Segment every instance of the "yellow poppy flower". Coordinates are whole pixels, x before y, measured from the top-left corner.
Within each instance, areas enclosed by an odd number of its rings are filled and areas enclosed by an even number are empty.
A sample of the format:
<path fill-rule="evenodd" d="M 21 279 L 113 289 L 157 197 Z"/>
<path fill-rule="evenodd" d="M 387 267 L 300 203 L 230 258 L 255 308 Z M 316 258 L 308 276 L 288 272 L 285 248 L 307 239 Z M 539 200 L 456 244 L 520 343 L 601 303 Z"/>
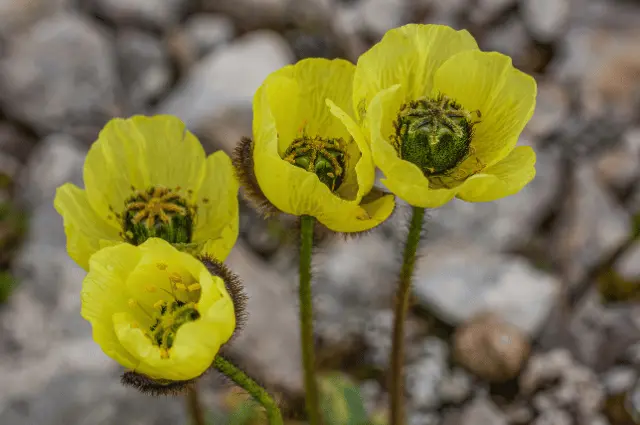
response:
<path fill-rule="evenodd" d="M 254 139 L 248 153 L 249 161 L 245 158 L 238 161 L 251 170 L 239 170 L 241 175 L 251 175 L 258 187 L 254 192 L 258 191 L 277 209 L 289 214 L 313 216 L 331 230 L 339 232 L 357 232 L 371 229 L 386 219 L 391 213 L 395 205 L 393 196 L 373 189 L 375 170 L 368 145 L 362 132 L 350 116 L 354 116 L 351 104 L 352 83 L 355 66 L 346 60 L 306 59 L 294 65 L 287 66 L 271 74 L 255 94 L 253 108 L 254 113 L 253 130 Z"/>
<path fill-rule="evenodd" d="M 81 296 L 81 315 L 92 324 L 93 338 L 107 355 L 135 373 L 166 384 L 172 381 L 187 381 L 199 376 L 210 367 L 221 345 L 228 341 L 236 327 L 236 314 L 233 301 L 222 278 L 211 273 L 203 263 L 187 253 L 181 252 L 162 239 L 150 238 L 139 246 L 123 243 L 102 249 L 91 257 L 89 271 L 83 282 Z"/>
<path fill-rule="evenodd" d="M 388 189 L 413 206 L 434 208 L 443 205 L 456 196 L 470 202 L 490 201 L 516 193 L 535 177 L 535 154 L 529 146 L 515 147 L 520 133 L 533 114 L 536 96 L 536 84 L 533 78 L 513 68 L 510 57 L 494 52 L 481 52 L 471 34 L 465 31 L 457 31 L 445 26 L 411 24 L 389 31 L 382 40 L 359 58 L 354 79 L 354 105 L 359 122 L 369 135 L 374 162 L 385 174 L 383 182 Z"/>
<path fill-rule="evenodd" d="M 54 202 L 55 208 L 63 217 L 69 255 L 81 266 L 87 270 L 90 256 L 101 248 L 123 242 L 138 245 L 150 237 L 158 237 L 185 249 L 209 255 L 223 261 L 235 243 L 238 233 L 238 183 L 229 157 L 221 151 L 207 157 L 200 143 L 177 117 L 160 115 L 151 117 L 137 116 L 127 119 L 114 119 L 108 122 L 89 151 L 84 166 L 85 191 L 69 183 L 58 188 Z"/>

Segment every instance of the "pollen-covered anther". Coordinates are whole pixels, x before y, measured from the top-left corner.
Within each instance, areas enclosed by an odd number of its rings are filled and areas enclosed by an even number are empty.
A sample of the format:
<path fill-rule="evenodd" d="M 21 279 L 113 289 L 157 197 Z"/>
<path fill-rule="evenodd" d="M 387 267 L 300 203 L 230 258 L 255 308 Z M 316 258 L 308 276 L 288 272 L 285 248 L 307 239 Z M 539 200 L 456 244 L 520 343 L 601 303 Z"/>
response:
<path fill-rule="evenodd" d="M 473 126 L 478 123 L 481 116 L 481 111 L 469 112 L 458 103 L 446 96 L 439 96 L 435 98 L 424 98 L 406 103 L 401 108 L 394 123 L 395 133 L 392 138 L 392 143 L 401 158 L 418 166 L 427 177 L 449 175 L 466 159 L 474 152 L 471 144 L 473 136 Z"/>
<path fill-rule="evenodd" d="M 122 217 L 123 235 L 130 244 L 138 245 L 151 237 L 159 237 L 171 243 L 190 243 L 193 231 L 195 209 L 185 199 L 182 195 L 175 190 L 158 186 L 154 186 L 144 191 L 137 191 L 125 201 L 124 210 Z M 159 263 L 157 268 L 162 269 Z"/>
<path fill-rule="evenodd" d="M 344 180 L 345 169 L 347 160 L 346 147 L 345 141 L 341 138 L 329 139 L 317 136 L 313 138 L 303 134 L 303 136 L 294 140 L 284 153 L 283 159 L 288 162 L 294 165 L 304 169 L 317 175 L 321 182 L 328 186 L 333 191 L 337 190 Z"/>

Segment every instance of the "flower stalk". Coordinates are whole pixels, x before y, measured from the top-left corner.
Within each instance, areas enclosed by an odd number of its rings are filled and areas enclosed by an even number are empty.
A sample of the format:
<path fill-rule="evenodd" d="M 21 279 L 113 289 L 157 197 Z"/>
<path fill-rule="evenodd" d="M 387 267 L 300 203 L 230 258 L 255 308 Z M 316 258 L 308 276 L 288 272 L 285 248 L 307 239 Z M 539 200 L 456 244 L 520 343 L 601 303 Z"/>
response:
<path fill-rule="evenodd" d="M 311 288 L 311 261 L 313 241 L 313 234 L 315 222 L 314 217 L 303 215 L 301 218 L 301 238 L 299 278 L 299 293 L 301 337 L 306 404 L 306 408 L 310 425 L 320 425 L 319 402 L 317 384 L 315 373 L 314 337 L 313 328 L 312 293 Z"/>
<path fill-rule="evenodd" d="M 394 319 L 391 352 L 389 386 L 390 400 L 389 425 L 404 425 L 404 358 L 405 354 L 404 333 L 404 327 L 409 304 L 411 281 L 414 268 L 417 249 L 420 241 L 425 212 L 425 208 L 413 207 L 412 217 L 403 255 L 403 261 L 394 309 Z"/>
<path fill-rule="evenodd" d="M 283 425 L 283 420 L 280 410 L 275 401 L 268 393 L 267 391 L 241 370 L 232 363 L 219 355 L 214 359 L 214 365 L 217 370 L 226 376 L 252 396 L 254 400 L 261 404 L 264 408 L 270 425 Z"/>

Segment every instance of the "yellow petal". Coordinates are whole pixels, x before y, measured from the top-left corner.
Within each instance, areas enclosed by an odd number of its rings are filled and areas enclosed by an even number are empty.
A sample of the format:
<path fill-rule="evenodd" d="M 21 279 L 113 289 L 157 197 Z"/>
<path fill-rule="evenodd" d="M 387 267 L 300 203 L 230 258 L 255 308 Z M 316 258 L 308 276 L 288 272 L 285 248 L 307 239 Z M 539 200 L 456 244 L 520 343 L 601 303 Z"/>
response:
<path fill-rule="evenodd" d="M 327 204 L 337 203 L 341 201 L 330 189 L 319 180 L 316 175 L 293 165 L 283 160 L 278 152 L 278 134 L 268 101 L 266 89 L 264 84 L 257 92 L 254 98 L 254 169 L 257 181 L 264 194 L 275 207 L 284 212 L 295 215 L 307 215 L 318 216 Z"/>
<path fill-rule="evenodd" d="M 98 139 L 89 150 L 84 167 L 84 180 L 89 202 L 99 214 L 105 216 L 109 214 L 109 205 L 119 212 L 123 209 L 124 202 L 132 193 L 132 187 L 141 190 L 157 185 L 172 188 L 178 187 L 195 192 L 199 189 L 204 174 L 204 151 L 196 137 L 185 129 L 185 125 L 176 117 L 165 115 L 152 116 L 154 117 L 137 116 L 127 119 L 116 118 L 109 121 L 100 133 Z"/>
<path fill-rule="evenodd" d="M 502 198 L 517 193 L 535 177 L 536 172 L 534 167 L 536 159 L 535 153 L 531 147 L 527 146 L 518 146 L 508 156 L 498 163 L 469 178 L 462 186 L 458 195 L 459 198 L 470 202 L 487 202 Z"/>
<path fill-rule="evenodd" d="M 536 98 L 536 83 L 532 77 L 514 68 L 509 57 L 495 52 L 465 51 L 452 57 L 439 68 L 435 76 L 433 94 L 442 93 L 456 100 L 466 109 L 470 111 L 480 110 L 481 114 L 480 123 L 475 125 L 472 145 L 476 157 L 486 166 L 494 164 L 506 156 L 516 145 L 519 135 L 533 114 Z"/>
<path fill-rule="evenodd" d="M 232 301 L 221 278 L 211 275 L 201 263 L 184 253 L 175 252 L 173 260 L 189 266 L 190 271 L 194 273 L 199 269 L 198 281 L 201 287 L 201 296 L 197 306 L 201 316 L 198 320 L 183 325 L 176 331 L 176 337 L 167 357 L 163 356 L 161 348 L 153 344 L 149 338 L 145 336 L 142 330 L 131 325 L 135 319 L 129 312 L 115 314 L 113 318 L 114 327 L 117 335 L 122 344 L 131 354 L 140 359 L 140 364 L 136 367 L 136 371 L 157 379 L 182 380 L 192 379 L 204 373 L 211 365 L 221 345 L 228 341 L 235 328 L 235 314 Z"/>
<path fill-rule="evenodd" d="M 347 233 L 354 232 L 362 232 L 373 228 L 379 225 L 389 217 L 395 208 L 395 198 L 391 193 L 386 195 L 378 196 L 369 201 L 365 198 L 360 205 L 353 204 L 342 204 L 338 209 L 326 209 L 323 214 L 317 217 L 320 222 L 328 228 L 334 231 Z M 373 190 L 370 194 L 374 194 Z"/>
<path fill-rule="evenodd" d="M 194 243 L 203 243 L 202 252 L 224 262 L 238 238 L 239 218 L 238 193 L 239 187 L 230 158 L 224 152 L 220 151 L 209 156 L 206 161 L 206 171 L 202 186 L 197 195 L 197 209 L 196 224 L 193 239 Z"/>
<path fill-rule="evenodd" d="M 236 326 L 236 319 L 233 301 L 226 288 L 224 281 L 219 276 L 212 276 L 205 268 L 198 279 L 201 285 L 201 297 L 198 306 L 200 312 L 203 320 L 215 325 L 216 333 L 221 344 L 225 343 L 231 338 Z"/>
<path fill-rule="evenodd" d="M 349 135 L 339 119 L 331 114 L 324 100 L 329 99 L 352 116 L 351 102 L 352 84 L 355 66 L 346 60 L 338 59 L 331 60 L 318 58 L 300 60 L 297 64 L 287 66 L 271 74 L 263 83 L 265 100 L 267 102 L 279 136 L 279 147 L 278 151 L 281 155 L 295 138 L 301 136 L 303 132 L 312 137 L 316 135 L 327 138 L 343 138 L 347 141 Z"/>
<path fill-rule="evenodd" d="M 449 27 L 440 25 L 409 24 L 387 32 L 380 42 L 359 57 L 354 78 L 354 108 L 359 118 L 363 119 L 363 112 L 378 92 L 397 84 L 401 85 L 401 95 L 403 99 L 423 97 L 430 94 L 432 88 L 434 74 L 440 65 L 450 57 L 462 51 L 478 49 L 477 43 L 466 30 L 456 31 Z"/>
<path fill-rule="evenodd" d="M 113 213 L 110 222 L 98 216 L 89 203 L 85 191 L 71 184 L 67 183 L 57 189 L 54 201 L 54 207 L 63 219 L 65 232 L 67 239 L 67 250 L 71 258 L 85 270 L 89 270 L 89 258 L 103 246 L 106 241 L 120 242 L 119 226 Z"/>
<path fill-rule="evenodd" d="M 358 204 L 365 195 L 371 191 L 375 181 L 375 167 L 368 143 L 361 129 L 350 115 L 332 101 L 327 98 L 327 104 L 331 113 L 339 119 L 348 131 L 353 139 L 351 152 L 349 152 L 349 160 L 357 159 L 355 166 L 347 164 L 347 175 L 338 192 L 343 199 L 353 200 Z M 345 191 L 351 186 L 355 188 L 355 197 L 350 194 Z M 350 178 L 355 178 L 353 183 Z"/>
<path fill-rule="evenodd" d="M 155 379 L 163 379 L 179 381 L 192 379 L 198 377 L 210 367 L 221 344 L 218 339 L 214 325 L 202 320 L 186 323 L 178 329 L 174 343 L 167 358 L 162 356 L 162 349 L 151 342 L 141 329 L 132 326 L 133 318 L 127 313 L 118 313 L 113 316 L 113 326 L 120 342 L 131 354 L 141 360 L 134 370 Z"/>
<path fill-rule="evenodd" d="M 128 298 L 125 286 L 125 282 L 129 274 L 136 266 L 140 258 L 140 252 L 136 247 L 123 243 L 116 246 L 103 249 L 91 257 L 89 271 L 82 284 L 81 298 L 82 302 L 81 316 L 91 323 L 93 332 L 93 337 L 105 353 L 125 367 L 133 369 L 138 365 L 138 360 L 133 356 L 121 345 L 113 328 L 112 317 L 115 313 L 128 309 Z"/>

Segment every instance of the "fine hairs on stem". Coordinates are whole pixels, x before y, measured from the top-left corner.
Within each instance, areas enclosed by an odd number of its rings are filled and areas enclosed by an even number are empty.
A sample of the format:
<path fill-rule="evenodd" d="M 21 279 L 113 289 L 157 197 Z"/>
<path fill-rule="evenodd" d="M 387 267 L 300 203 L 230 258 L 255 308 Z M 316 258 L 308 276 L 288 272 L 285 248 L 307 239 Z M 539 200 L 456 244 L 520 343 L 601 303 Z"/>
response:
<path fill-rule="evenodd" d="M 300 244 L 299 295 L 301 338 L 304 375 L 305 393 L 306 408 L 310 425 L 320 425 L 320 416 L 319 401 L 315 370 L 315 364 L 313 322 L 312 300 L 311 281 L 311 261 L 313 242 L 313 236 L 315 220 L 312 216 L 302 216 L 300 222 Z"/>
<path fill-rule="evenodd" d="M 189 389 L 187 395 L 187 405 L 191 420 L 191 425 L 206 425 L 205 414 L 200 401 L 199 397 L 199 393 L 195 382 Z"/>
<path fill-rule="evenodd" d="M 417 249 L 420 241 L 425 212 L 425 208 L 413 207 L 412 217 L 403 255 L 403 260 L 394 308 L 394 318 L 389 379 L 390 409 L 389 425 L 404 425 L 404 371 L 403 367 L 405 351 L 404 340 L 404 327 L 409 303 L 411 283 L 414 268 Z"/>
<path fill-rule="evenodd" d="M 280 410 L 275 401 L 268 393 L 267 391 L 235 365 L 220 355 L 217 355 L 214 361 L 214 365 L 216 369 L 246 391 L 254 400 L 262 405 L 265 410 L 270 425 L 283 425 L 283 420 Z"/>

